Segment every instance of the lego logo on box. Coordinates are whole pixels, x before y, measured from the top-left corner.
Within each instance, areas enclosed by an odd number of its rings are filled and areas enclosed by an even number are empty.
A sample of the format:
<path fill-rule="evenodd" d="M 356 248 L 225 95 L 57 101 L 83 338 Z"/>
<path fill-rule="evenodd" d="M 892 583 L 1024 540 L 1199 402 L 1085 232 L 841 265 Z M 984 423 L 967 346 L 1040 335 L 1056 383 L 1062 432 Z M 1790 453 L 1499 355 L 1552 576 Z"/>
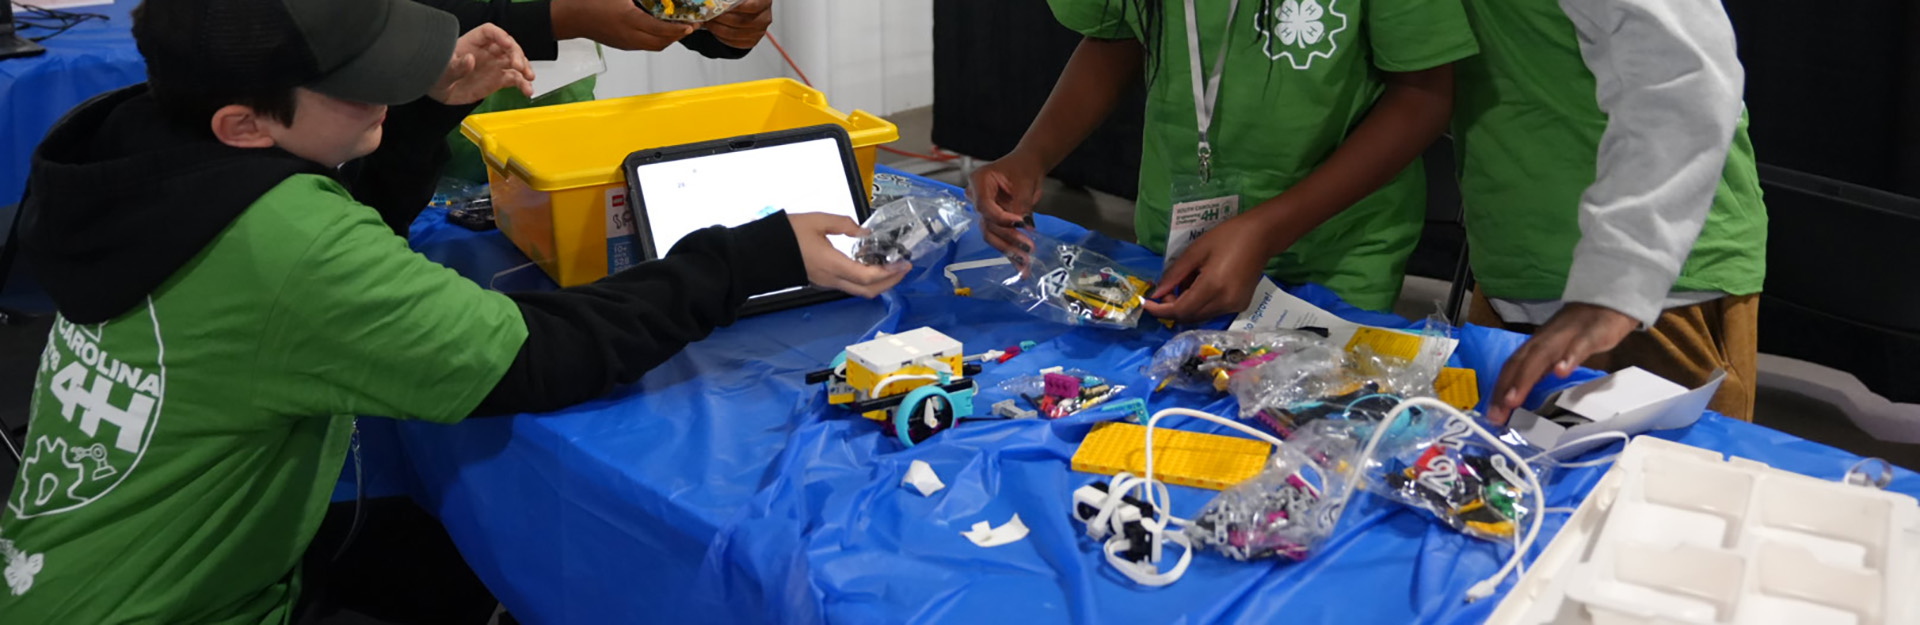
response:
<path fill-rule="evenodd" d="M 627 197 L 624 189 L 615 188 L 606 190 L 605 210 L 606 214 L 606 232 L 609 239 L 617 237 L 635 235 L 637 231 L 635 222 L 632 213 L 627 207 Z"/>

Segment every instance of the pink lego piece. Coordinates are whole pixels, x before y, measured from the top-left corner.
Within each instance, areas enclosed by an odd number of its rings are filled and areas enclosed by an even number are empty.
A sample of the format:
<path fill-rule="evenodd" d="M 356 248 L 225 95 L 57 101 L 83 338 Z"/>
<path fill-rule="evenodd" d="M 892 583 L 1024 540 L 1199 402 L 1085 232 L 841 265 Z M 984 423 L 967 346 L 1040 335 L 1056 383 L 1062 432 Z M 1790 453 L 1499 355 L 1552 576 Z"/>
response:
<path fill-rule="evenodd" d="M 1043 376 L 1045 395 L 1062 398 L 1074 398 L 1079 396 L 1081 384 L 1080 378 L 1068 375 L 1056 373 L 1048 373 Z"/>

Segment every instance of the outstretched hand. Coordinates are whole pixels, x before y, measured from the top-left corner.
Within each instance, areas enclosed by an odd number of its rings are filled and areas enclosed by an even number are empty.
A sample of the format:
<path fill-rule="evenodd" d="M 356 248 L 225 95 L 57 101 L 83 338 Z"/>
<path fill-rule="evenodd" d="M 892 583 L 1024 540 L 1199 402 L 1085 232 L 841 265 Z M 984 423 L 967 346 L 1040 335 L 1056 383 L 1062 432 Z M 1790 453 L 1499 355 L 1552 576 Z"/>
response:
<path fill-rule="evenodd" d="M 904 263 L 883 267 L 866 265 L 854 260 L 832 244 L 827 235 L 863 236 L 867 233 L 859 224 L 844 216 L 821 213 L 799 213 L 787 215 L 799 244 L 809 282 L 817 286 L 838 290 L 865 298 L 872 298 L 893 287 L 904 278 L 911 266 Z"/>
<path fill-rule="evenodd" d="M 531 98 L 534 73 L 521 47 L 503 30 L 492 24 L 483 24 L 460 37 L 444 73 L 428 94 L 434 101 L 455 106 L 475 103 L 501 89 L 512 87 Z"/>

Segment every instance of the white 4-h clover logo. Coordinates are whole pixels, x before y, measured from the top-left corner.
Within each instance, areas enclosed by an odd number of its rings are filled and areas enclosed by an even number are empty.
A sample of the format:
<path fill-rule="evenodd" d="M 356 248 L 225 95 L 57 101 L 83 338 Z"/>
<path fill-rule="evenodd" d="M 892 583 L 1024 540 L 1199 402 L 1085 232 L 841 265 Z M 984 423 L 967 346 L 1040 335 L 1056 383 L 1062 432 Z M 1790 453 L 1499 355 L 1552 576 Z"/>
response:
<path fill-rule="evenodd" d="M 1277 12 L 1278 25 L 1275 32 L 1283 45 L 1297 45 L 1303 48 L 1318 42 L 1324 34 L 1325 28 L 1320 21 L 1324 15 L 1323 8 L 1314 0 L 1299 2 L 1292 0 L 1285 0 Z"/>
<path fill-rule="evenodd" d="M 0 560 L 4 560 L 4 578 L 11 594 L 17 596 L 22 595 L 32 587 L 35 578 L 44 566 L 44 554 L 28 554 L 16 547 L 12 541 L 0 538 Z"/>
<path fill-rule="evenodd" d="M 1330 0 L 1324 8 L 1318 0 L 1284 0 L 1270 10 L 1263 10 L 1256 18 L 1256 29 L 1262 40 L 1262 50 L 1272 60 L 1286 59 L 1294 69 L 1307 70 L 1316 58 L 1329 58 L 1338 50 L 1337 35 L 1347 29 L 1348 17 L 1336 8 L 1341 0 Z"/>

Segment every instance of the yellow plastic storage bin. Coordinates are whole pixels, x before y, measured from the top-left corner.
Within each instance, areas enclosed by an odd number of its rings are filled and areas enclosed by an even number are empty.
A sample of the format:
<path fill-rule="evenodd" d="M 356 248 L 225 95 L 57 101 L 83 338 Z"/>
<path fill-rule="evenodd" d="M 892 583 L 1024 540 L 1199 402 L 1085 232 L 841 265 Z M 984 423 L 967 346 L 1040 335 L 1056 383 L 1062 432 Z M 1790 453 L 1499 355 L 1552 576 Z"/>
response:
<path fill-rule="evenodd" d="M 824 124 L 838 124 L 848 131 L 865 187 L 870 190 L 878 146 L 898 139 L 896 125 L 860 110 L 847 115 L 829 106 L 823 93 L 790 79 L 774 79 L 681 91 L 475 115 L 462 122 L 461 133 L 477 145 L 486 163 L 497 224 L 513 243 L 563 287 L 584 284 L 624 268 L 637 260 L 633 223 L 628 212 L 622 163 L 629 154 L 640 150 Z M 742 172 L 743 183 L 751 184 L 752 172 Z"/>

